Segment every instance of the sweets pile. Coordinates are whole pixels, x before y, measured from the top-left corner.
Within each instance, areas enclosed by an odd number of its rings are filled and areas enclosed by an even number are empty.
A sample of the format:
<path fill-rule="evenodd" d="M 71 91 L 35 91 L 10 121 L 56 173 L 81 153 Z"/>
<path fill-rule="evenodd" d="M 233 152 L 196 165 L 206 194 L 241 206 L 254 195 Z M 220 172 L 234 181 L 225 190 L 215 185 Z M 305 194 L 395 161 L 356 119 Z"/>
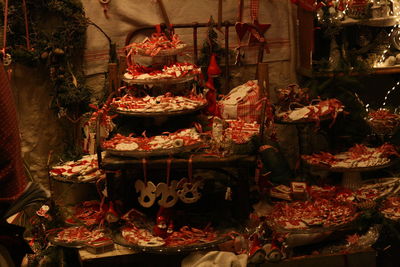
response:
<path fill-rule="evenodd" d="M 146 37 L 142 42 L 138 43 L 133 43 L 127 46 L 129 49 L 128 55 L 131 54 L 139 54 L 151 56 L 162 55 L 167 54 L 171 52 L 171 50 L 183 50 L 187 45 L 182 42 L 177 34 L 172 35 L 171 39 L 168 39 L 165 34 L 161 34 L 153 33 L 150 37 Z"/>
<path fill-rule="evenodd" d="M 140 112 L 151 113 L 166 112 L 186 110 L 192 110 L 202 106 L 206 104 L 207 102 L 202 96 L 198 95 L 191 95 L 187 97 L 181 96 L 174 96 L 170 93 L 169 93 L 155 97 L 148 96 L 140 98 L 134 97 L 128 94 L 121 97 L 114 98 L 111 104 L 115 109 L 119 111 L 132 112 Z"/>
<path fill-rule="evenodd" d="M 124 136 L 120 134 L 116 134 L 114 137 L 109 140 L 103 142 L 103 148 L 107 149 L 111 149 L 125 151 L 149 151 L 163 149 L 168 149 L 180 147 L 193 145 L 201 142 L 200 134 L 196 130 L 195 128 L 185 129 L 179 130 L 173 133 L 169 133 L 165 135 L 161 135 L 150 137 L 142 137 Z"/>
<path fill-rule="evenodd" d="M 392 144 L 385 143 L 381 146 L 375 148 L 371 148 L 361 144 L 357 144 L 349 149 L 348 151 L 334 155 L 328 152 L 315 153 L 311 155 L 302 155 L 302 158 L 310 164 L 315 165 L 324 165 L 333 168 L 347 168 L 366 167 L 370 167 L 382 165 L 389 163 L 391 161 L 390 157 L 393 156 L 399 157 L 400 155 Z"/>
<path fill-rule="evenodd" d="M 89 181 L 96 180 L 100 178 L 105 176 L 104 172 L 98 169 L 97 154 L 91 155 L 85 155 L 80 159 L 76 161 L 69 161 L 59 165 L 53 167 L 50 171 L 50 175 L 54 177 L 61 177 L 70 180 L 74 179 L 87 182 Z"/>
<path fill-rule="evenodd" d="M 153 67 L 146 67 L 136 64 L 129 66 L 126 73 L 124 74 L 124 78 L 130 80 L 149 80 L 154 81 L 162 79 L 182 78 L 189 76 L 193 76 L 201 73 L 201 69 L 195 65 L 190 63 L 175 63 L 169 66 L 165 66 L 161 69 L 151 68 Z"/>

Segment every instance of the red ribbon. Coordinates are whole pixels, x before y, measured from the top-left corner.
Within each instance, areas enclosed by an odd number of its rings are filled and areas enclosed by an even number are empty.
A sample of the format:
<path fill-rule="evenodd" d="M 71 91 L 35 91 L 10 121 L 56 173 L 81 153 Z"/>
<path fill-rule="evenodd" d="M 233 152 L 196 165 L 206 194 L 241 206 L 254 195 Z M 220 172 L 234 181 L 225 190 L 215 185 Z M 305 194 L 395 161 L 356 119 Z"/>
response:
<path fill-rule="evenodd" d="M 26 37 L 27 49 L 30 50 L 31 50 L 29 34 L 28 18 L 27 15 L 26 0 L 22 0 L 22 4 L 24 15 L 25 25 Z"/>
<path fill-rule="evenodd" d="M 143 170 L 144 180 L 145 185 L 147 182 L 147 162 L 146 158 L 143 158 L 142 161 Z"/>
<path fill-rule="evenodd" d="M 6 40 L 8 24 L 8 0 L 5 0 L 4 17 L 4 21 L 3 38 L 3 46 L 2 50 L 3 54 L 3 57 L 5 57 L 6 51 Z"/>
<path fill-rule="evenodd" d="M 171 157 L 167 159 L 167 173 L 166 178 L 168 187 L 170 184 L 170 175 L 171 167 L 172 159 Z"/>
<path fill-rule="evenodd" d="M 193 165 L 192 167 L 193 163 L 192 165 L 193 161 L 193 155 L 190 155 L 188 162 L 188 174 L 189 182 L 193 181 L 192 180 L 193 172 Z"/>
<path fill-rule="evenodd" d="M 250 16 L 253 23 L 256 20 L 258 20 L 259 10 L 259 0 L 251 0 L 250 3 Z"/>

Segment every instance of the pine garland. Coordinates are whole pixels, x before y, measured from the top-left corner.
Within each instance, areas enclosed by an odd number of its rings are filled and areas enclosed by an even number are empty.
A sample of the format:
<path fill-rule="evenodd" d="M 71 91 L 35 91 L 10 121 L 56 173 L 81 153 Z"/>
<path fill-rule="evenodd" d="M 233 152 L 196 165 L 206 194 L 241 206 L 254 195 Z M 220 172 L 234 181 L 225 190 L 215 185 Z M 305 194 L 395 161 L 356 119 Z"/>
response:
<path fill-rule="evenodd" d="M 7 45 L 6 50 L 12 57 L 13 62 L 19 63 L 30 67 L 45 68 L 49 74 L 49 78 L 52 84 L 52 106 L 58 113 L 59 117 L 65 116 L 74 122 L 81 114 L 87 111 L 90 98 L 90 92 L 88 88 L 84 86 L 84 77 L 81 69 L 83 49 L 85 44 L 85 38 L 86 28 L 88 23 L 80 1 L 72 0 L 26 0 L 26 4 L 28 16 L 29 38 L 31 45 L 31 49 L 27 49 L 26 41 L 25 22 L 22 1 L 9 1 L 8 10 Z M 4 21 L 4 12 L 1 17 Z"/>
<path fill-rule="evenodd" d="M 208 79 L 207 70 L 210 63 L 211 54 L 215 53 L 216 55 L 217 62 L 220 63 L 222 58 L 229 56 L 229 51 L 221 47 L 220 43 L 218 41 L 218 34 L 214 29 L 215 23 L 212 17 L 210 17 L 209 24 L 207 32 L 207 37 L 204 41 L 202 49 L 201 47 L 200 56 L 198 62 L 199 66 L 201 67 L 202 73 L 206 81 Z M 218 92 L 220 92 L 221 84 L 220 77 L 214 78 L 214 85 Z"/>

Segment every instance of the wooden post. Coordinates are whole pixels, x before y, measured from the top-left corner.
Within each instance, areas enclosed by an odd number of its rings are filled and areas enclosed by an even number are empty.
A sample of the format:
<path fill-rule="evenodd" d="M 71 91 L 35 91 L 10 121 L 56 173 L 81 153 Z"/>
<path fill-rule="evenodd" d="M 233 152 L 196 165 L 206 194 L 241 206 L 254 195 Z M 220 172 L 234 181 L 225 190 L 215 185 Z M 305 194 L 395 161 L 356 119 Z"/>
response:
<path fill-rule="evenodd" d="M 260 87 L 260 89 L 261 97 L 269 97 L 269 80 L 268 63 L 258 63 L 257 68 L 257 76 L 258 84 Z"/>
<path fill-rule="evenodd" d="M 225 60 L 225 77 L 226 79 L 225 92 L 223 93 L 227 94 L 230 90 L 230 85 L 229 66 L 229 25 L 227 22 L 225 25 L 225 53 L 226 51 Z"/>
<path fill-rule="evenodd" d="M 269 80 L 268 63 L 258 63 L 257 68 L 257 76 L 258 83 L 260 90 L 260 98 L 269 98 L 270 94 L 269 93 Z M 259 135 L 262 143 L 263 137 L 264 139 L 265 123 L 265 119 L 266 105 L 267 101 L 263 101 L 261 112 L 261 116 L 260 127 Z"/>
<path fill-rule="evenodd" d="M 116 63 L 109 63 L 108 66 L 108 94 L 109 94 L 116 91 L 119 87 L 119 81 L 118 68 L 118 64 Z"/>
<path fill-rule="evenodd" d="M 122 54 L 119 58 L 118 73 L 118 86 L 117 90 L 121 85 L 121 78 L 125 72 L 127 68 L 127 57 L 123 55 Z"/>
<path fill-rule="evenodd" d="M 243 18 L 243 12 L 244 4 L 244 0 L 237 0 L 239 1 L 238 4 L 238 9 L 237 20 L 238 22 L 242 22 Z"/>
<path fill-rule="evenodd" d="M 170 34 L 172 34 L 172 30 L 171 25 L 168 14 L 167 13 L 164 5 L 162 0 L 157 0 L 158 3 L 164 20 L 166 24 L 167 29 L 168 29 Z M 168 36 L 166 37 L 170 38 L 173 36 Z"/>
<path fill-rule="evenodd" d="M 222 0 L 218 0 L 218 16 L 217 29 L 219 29 L 219 31 L 222 27 L 222 11 L 223 5 Z"/>
<path fill-rule="evenodd" d="M 198 27 L 196 22 L 193 26 L 193 41 L 194 63 L 196 66 L 198 63 L 198 42 L 197 31 Z"/>

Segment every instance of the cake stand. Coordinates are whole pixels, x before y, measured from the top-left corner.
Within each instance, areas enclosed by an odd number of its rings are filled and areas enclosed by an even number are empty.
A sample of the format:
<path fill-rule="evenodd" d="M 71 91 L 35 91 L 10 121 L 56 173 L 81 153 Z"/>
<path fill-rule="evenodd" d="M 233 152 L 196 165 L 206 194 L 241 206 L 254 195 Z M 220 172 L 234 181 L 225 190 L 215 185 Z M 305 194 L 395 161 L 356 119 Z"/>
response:
<path fill-rule="evenodd" d="M 361 177 L 361 173 L 364 172 L 373 171 L 381 169 L 386 168 L 392 165 L 396 162 L 395 160 L 391 160 L 390 162 L 384 164 L 372 166 L 362 167 L 351 167 L 347 168 L 341 167 L 332 167 L 328 165 L 318 164 L 320 165 L 308 164 L 311 166 L 315 168 L 332 172 L 335 172 L 342 173 L 342 177 L 341 184 L 344 188 L 353 189 L 351 190 L 357 189 L 363 185 L 363 181 Z"/>

